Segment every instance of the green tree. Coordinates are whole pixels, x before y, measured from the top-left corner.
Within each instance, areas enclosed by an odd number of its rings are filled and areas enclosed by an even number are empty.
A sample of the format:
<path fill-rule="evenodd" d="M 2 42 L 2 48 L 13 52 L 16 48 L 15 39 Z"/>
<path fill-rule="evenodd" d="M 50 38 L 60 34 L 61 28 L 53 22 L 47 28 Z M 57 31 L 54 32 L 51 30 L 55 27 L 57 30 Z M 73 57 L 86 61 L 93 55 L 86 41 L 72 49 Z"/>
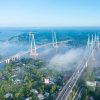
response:
<path fill-rule="evenodd" d="M 56 91 L 57 87 L 57 85 L 55 83 L 51 88 L 50 92 L 53 93 Z"/>

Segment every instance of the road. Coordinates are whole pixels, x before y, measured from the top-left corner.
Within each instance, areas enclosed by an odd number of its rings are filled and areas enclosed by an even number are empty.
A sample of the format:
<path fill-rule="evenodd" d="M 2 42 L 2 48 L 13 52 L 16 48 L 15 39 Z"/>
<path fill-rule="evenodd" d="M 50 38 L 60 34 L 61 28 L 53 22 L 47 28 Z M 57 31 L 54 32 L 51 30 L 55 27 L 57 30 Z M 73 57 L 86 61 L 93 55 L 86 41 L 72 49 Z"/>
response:
<path fill-rule="evenodd" d="M 72 91 L 72 90 L 76 83 L 79 78 L 86 67 L 86 63 L 87 63 L 91 55 L 91 52 L 88 52 L 88 55 L 85 55 L 83 58 L 83 59 L 79 65 L 77 66 L 75 71 L 71 77 L 65 85 L 58 95 L 56 99 L 57 100 L 67 100 L 69 96 Z"/>

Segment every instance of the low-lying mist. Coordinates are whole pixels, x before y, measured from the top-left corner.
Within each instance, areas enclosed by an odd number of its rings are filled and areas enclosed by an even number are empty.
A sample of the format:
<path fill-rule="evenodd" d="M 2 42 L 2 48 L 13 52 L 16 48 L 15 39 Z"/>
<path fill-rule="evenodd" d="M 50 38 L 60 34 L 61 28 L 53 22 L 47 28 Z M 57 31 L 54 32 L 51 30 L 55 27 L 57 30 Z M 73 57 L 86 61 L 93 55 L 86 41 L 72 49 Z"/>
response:
<path fill-rule="evenodd" d="M 25 49 L 27 47 L 22 45 L 23 44 L 13 43 L 12 43 L 8 41 L 3 41 L 5 42 L 0 42 L 0 55 L 4 57 L 7 57 L 17 53 L 20 52 L 20 51 Z"/>
<path fill-rule="evenodd" d="M 92 54 L 90 59 L 88 65 L 90 68 L 93 67 L 100 67 L 100 48 L 99 50 L 98 48 L 94 50 L 93 54 Z"/>
<path fill-rule="evenodd" d="M 54 69 L 60 71 L 71 69 L 76 67 L 76 66 L 81 60 L 83 56 L 84 52 L 83 48 L 73 48 L 75 49 L 71 49 L 67 51 L 64 53 L 57 54 L 49 61 L 48 65 L 49 67 Z"/>

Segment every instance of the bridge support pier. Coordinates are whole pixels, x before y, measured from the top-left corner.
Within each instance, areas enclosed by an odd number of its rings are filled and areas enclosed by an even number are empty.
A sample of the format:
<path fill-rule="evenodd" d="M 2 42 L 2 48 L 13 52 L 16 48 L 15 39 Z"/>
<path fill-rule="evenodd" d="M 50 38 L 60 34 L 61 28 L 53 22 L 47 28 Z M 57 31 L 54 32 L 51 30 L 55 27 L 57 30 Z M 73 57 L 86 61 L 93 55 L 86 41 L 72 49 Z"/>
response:
<path fill-rule="evenodd" d="M 10 59 L 8 59 L 4 62 L 7 64 L 11 63 L 10 62 Z"/>

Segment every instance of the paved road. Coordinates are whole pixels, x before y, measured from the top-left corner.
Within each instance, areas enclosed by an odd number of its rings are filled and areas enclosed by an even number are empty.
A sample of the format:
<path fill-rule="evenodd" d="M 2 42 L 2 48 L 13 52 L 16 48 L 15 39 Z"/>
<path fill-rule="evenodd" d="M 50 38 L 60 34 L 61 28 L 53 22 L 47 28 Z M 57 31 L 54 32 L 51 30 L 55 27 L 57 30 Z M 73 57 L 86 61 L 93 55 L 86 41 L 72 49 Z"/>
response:
<path fill-rule="evenodd" d="M 91 55 L 91 52 L 89 52 L 87 56 L 86 54 L 83 59 L 80 64 L 79 64 L 77 68 L 71 77 L 65 85 L 58 95 L 56 99 L 57 100 L 67 100 L 71 92 L 77 81 L 86 67 L 86 61 L 87 63 Z"/>

